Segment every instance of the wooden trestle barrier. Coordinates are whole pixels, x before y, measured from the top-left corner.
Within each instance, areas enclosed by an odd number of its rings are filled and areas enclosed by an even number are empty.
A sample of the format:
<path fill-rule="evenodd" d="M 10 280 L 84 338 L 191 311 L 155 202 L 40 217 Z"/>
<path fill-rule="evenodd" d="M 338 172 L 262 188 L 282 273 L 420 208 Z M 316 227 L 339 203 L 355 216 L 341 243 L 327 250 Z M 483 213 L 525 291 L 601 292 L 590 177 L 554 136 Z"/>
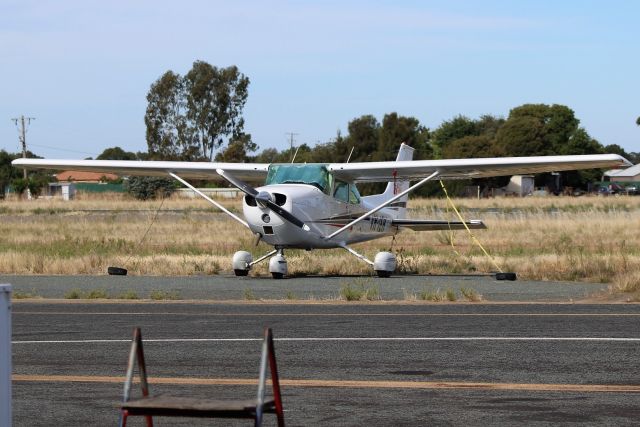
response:
<path fill-rule="evenodd" d="M 279 427 L 284 427 L 284 416 L 272 332 L 270 328 L 265 328 L 260 365 L 257 398 L 245 400 L 226 400 L 178 397 L 164 395 L 154 396 L 150 395 L 140 328 L 135 328 L 129 358 L 120 417 L 120 427 L 126 427 L 128 416 L 144 416 L 148 427 L 153 427 L 152 416 L 170 416 L 212 418 L 241 418 L 254 419 L 256 427 L 261 425 L 264 413 L 275 413 L 277 417 L 277 423 Z M 142 398 L 134 400 L 129 399 L 134 375 L 136 360 L 138 364 Z M 267 371 L 267 363 L 269 364 L 273 391 L 273 399 L 265 400 L 265 395 Z"/>

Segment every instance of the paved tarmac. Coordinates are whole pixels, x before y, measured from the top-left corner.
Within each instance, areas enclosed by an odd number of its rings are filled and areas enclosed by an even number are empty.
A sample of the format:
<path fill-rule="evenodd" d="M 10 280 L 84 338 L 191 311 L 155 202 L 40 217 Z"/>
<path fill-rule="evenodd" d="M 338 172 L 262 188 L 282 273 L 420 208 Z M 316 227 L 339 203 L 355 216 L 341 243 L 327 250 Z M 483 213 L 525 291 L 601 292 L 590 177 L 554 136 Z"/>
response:
<path fill-rule="evenodd" d="M 152 393 L 252 398 L 256 386 L 243 385 L 243 380 L 257 378 L 261 331 L 266 325 L 274 328 L 287 425 L 510 425 L 527 424 L 636 425 L 640 412 L 640 305 L 536 304 L 325 304 L 139 302 L 121 303 L 56 302 L 44 299 L 16 301 L 13 308 L 14 425 L 115 425 L 118 413 L 114 406 L 120 399 L 132 327 L 142 327 L 149 374 L 165 384 L 151 383 Z M 191 420 L 158 418 L 155 425 L 251 425 L 247 422 Z M 203 381 L 203 385 L 175 384 L 196 379 Z M 142 419 L 132 419 L 131 425 L 142 425 Z M 266 425 L 274 425 L 274 417 L 268 416 Z M 224 378 L 233 385 L 219 385 Z"/>
<path fill-rule="evenodd" d="M 0 283 L 11 283 L 17 292 L 48 298 L 63 298 L 74 289 L 86 292 L 93 290 L 104 290 L 111 298 L 129 292 L 134 292 L 141 298 L 148 298 L 152 291 L 162 291 L 171 293 L 181 299 L 244 300 L 248 297 L 260 299 L 337 299 L 343 287 L 375 289 L 382 300 L 404 300 L 419 297 L 421 293 L 452 290 L 462 299 L 460 291 L 463 287 L 481 295 L 484 301 L 551 301 L 556 302 L 578 300 L 606 291 L 608 285 L 596 283 L 531 281 L 498 281 L 492 276 L 447 276 L 425 275 L 394 276 L 387 279 L 367 276 L 339 277 L 313 276 L 274 280 L 269 277 L 238 277 L 225 275 L 174 277 L 144 276 L 16 276 L 0 275 Z"/>

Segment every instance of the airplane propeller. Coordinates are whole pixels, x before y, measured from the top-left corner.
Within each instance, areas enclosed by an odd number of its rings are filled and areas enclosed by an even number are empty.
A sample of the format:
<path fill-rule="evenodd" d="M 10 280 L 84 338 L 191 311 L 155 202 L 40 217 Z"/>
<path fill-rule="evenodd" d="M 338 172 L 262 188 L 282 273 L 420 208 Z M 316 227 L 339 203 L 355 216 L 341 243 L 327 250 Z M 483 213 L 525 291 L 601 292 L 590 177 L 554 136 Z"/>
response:
<path fill-rule="evenodd" d="M 259 192 L 248 184 L 241 180 L 227 173 L 221 169 L 216 169 L 216 171 L 221 177 L 246 194 L 255 198 L 256 202 L 262 206 L 271 209 L 276 214 L 285 220 L 306 231 L 310 231 L 310 228 L 301 220 L 275 203 L 271 194 L 265 191 Z"/>

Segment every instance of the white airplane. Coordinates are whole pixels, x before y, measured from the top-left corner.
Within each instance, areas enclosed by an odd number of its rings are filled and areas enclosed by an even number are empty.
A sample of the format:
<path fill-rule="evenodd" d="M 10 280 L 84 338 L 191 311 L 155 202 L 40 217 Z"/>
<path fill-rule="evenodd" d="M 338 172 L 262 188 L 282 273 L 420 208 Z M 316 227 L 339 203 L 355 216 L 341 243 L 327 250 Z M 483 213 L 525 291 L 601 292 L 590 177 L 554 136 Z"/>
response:
<path fill-rule="evenodd" d="M 277 280 L 288 274 L 284 250 L 290 248 L 310 250 L 332 248 L 343 248 L 371 266 L 380 277 L 389 277 L 396 268 L 396 258 L 391 252 L 379 252 L 372 261 L 352 249 L 349 245 L 392 235 L 404 228 L 420 231 L 470 228 L 487 228 L 478 220 L 452 222 L 426 219 L 418 220 L 405 218 L 408 194 L 431 180 L 478 178 L 582 169 L 626 167 L 631 164 L 621 156 L 611 154 L 593 155 L 429 160 L 412 161 L 414 149 L 402 143 L 396 161 L 313 164 L 263 164 L 155 161 L 77 160 L 20 159 L 12 161 L 14 167 L 33 169 L 69 169 L 83 171 L 109 172 L 127 176 L 170 176 L 195 192 L 250 230 L 257 238 L 273 246 L 274 250 L 255 260 L 249 252 L 239 251 L 233 255 L 233 270 L 238 277 L 247 275 L 252 266 L 270 257 L 269 271 Z M 192 186 L 186 179 L 208 180 L 221 178 L 244 192 L 243 207 L 244 220 Z M 361 197 L 356 186 L 358 182 L 387 182 L 386 190 L 380 194 Z M 263 181 L 265 185 L 255 188 L 244 181 Z"/>

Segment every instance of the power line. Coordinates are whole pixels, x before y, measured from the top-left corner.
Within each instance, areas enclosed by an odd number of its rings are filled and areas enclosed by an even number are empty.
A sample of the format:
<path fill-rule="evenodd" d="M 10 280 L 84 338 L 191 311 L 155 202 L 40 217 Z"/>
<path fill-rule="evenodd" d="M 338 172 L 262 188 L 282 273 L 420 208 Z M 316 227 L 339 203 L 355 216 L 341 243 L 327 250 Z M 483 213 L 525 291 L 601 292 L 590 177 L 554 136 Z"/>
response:
<path fill-rule="evenodd" d="M 300 133 L 288 132 L 284 134 L 289 136 L 290 148 L 290 150 L 293 151 L 294 142 L 295 140 L 295 136 L 298 136 L 299 134 Z"/>
<path fill-rule="evenodd" d="M 35 147 L 45 148 L 53 150 L 68 152 L 83 154 L 94 156 L 98 156 L 99 154 L 91 152 L 80 151 L 78 150 L 60 148 L 51 146 L 36 144 L 31 143 L 30 146 Z"/>
<path fill-rule="evenodd" d="M 25 117 L 22 114 L 19 118 L 15 118 L 11 119 L 15 124 L 17 128 L 20 122 L 19 131 L 19 139 L 22 146 L 23 158 L 26 158 L 26 154 L 27 150 L 26 145 L 26 138 L 27 126 L 30 125 L 31 121 L 36 119 L 33 117 Z M 26 167 L 23 171 L 23 176 L 26 181 L 27 178 L 27 172 Z M 25 125 L 25 121 L 28 123 Z"/>

